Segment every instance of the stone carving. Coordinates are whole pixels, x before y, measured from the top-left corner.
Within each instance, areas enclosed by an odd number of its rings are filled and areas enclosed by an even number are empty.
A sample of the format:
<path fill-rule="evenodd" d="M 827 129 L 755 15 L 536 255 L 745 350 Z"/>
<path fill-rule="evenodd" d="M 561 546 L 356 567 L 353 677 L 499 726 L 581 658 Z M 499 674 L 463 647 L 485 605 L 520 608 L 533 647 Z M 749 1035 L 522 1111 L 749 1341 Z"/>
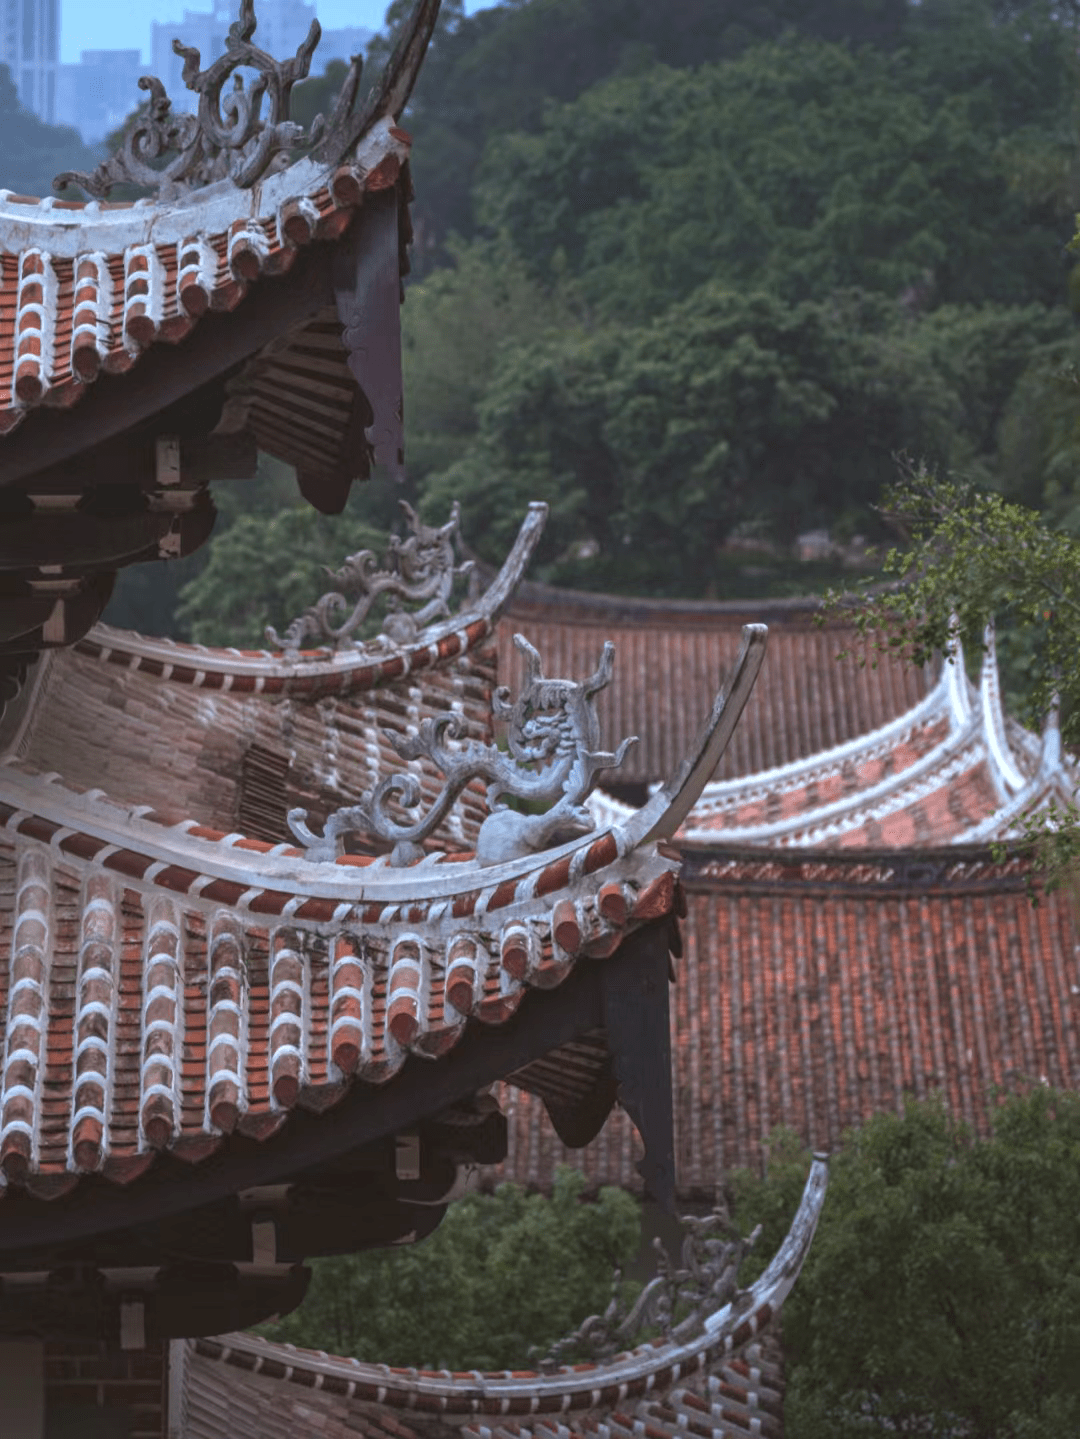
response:
<path fill-rule="evenodd" d="M 251 42 L 257 26 L 254 0 L 242 0 L 239 18 L 230 28 L 224 54 L 203 70 L 199 51 L 174 39 L 173 50 L 184 59 L 183 83 L 199 97 L 197 114 L 174 113 L 161 80 L 147 75 L 137 82 L 150 96 L 145 113 L 140 115 L 120 150 L 91 172 L 65 171 L 53 181 L 58 191 L 73 183 L 93 198 L 105 198 L 117 184 L 135 184 L 169 201 L 200 186 L 227 178 L 240 188 L 252 187 L 280 159 L 298 148 L 318 146 L 321 152 L 333 153 L 335 137 L 346 140 L 361 75 L 361 59 L 354 56 L 329 121 L 320 114 L 308 129 L 290 119 L 292 88 L 306 77 L 322 30 L 315 20 L 293 59 L 279 62 Z M 250 81 L 237 72 L 242 68 L 257 72 Z M 269 114 L 263 118 L 264 101 L 268 102 Z M 223 89 L 232 76 L 232 89 Z"/>
<path fill-rule="evenodd" d="M 585 802 L 602 770 L 619 767 L 636 737 L 624 739 L 615 753 L 600 750 L 595 698 L 611 681 L 615 646 L 607 642 L 595 673 L 583 682 L 545 677 L 539 653 L 522 635 L 513 640 L 526 659 L 526 676 L 519 696 L 513 702 L 505 685 L 493 694 L 493 715 L 507 726 L 507 750 L 465 739 L 462 717 L 452 713 L 422 720 L 415 735 L 387 737 L 404 761 L 429 759 L 446 778 L 443 788 L 428 811 L 410 823 L 398 817 L 402 812 L 419 808 L 423 789 L 416 773 L 387 776 L 361 803 L 331 813 L 320 837 L 308 828 L 306 810 L 293 810 L 288 817 L 290 827 L 312 861 L 334 860 L 346 833 L 362 832 L 393 843 L 390 864 L 401 867 L 424 857 L 423 842 L 433 834 L 465 787 L 476 778 L 486 781 L 490 813 L 481 825 L 477 842 L 477 860 L 487 865 L 525 856 L 590 832 L 596 823 Z M 524 813 L 505 804 L 504 797 L 532 807 L 545 807 L 541 813 Z"/>
<path fill-rule="evenodd" d="M 657 1276 L 649 1282 L 630 1306 L 622 1298 L 622 1273 L 615 1270 L 611 1300 L 603 1314 L 588 1317 L 575 1332 L 556 1342 L 540 1362 L 541 1371 L 550 1373 L 569 1358 L 602 1362 L 624 1352 L 656 1329 L 667 1340 L 683 1344 L 701 1333 L 708 1317 L 733 1301 L 737 1307 L 748 1295 L 738 1287 L 738 1271 L 761 1235 L 760 1224 L 747 1238 L 739 1237 L 724 1206 L 718 1206 L 706 1217 L 684 1216 L 681 1220 L 684 1230 L 680 1264 L 675 1266 L 660 1239 L 654 1239 L 653 1246 L 657 1256 Z"/>
<path fill-rule="evenodd" d="M 459 541 L 460 506 L 454 502 L 449 520 L 440 527 L 425 526 L 409 503 L 400 501 L 410 532 L 405 538 L 391 535 L 386 556 L 381 561 L 374 551 L 364 549 L 348 557 L 337 571 L 327 571 L 337 589 L 325 594 L 287 627 L 282 637 L 272 625 L 265 630 L 267 640 L 294 660 L 307 640 L 314 640 L 318 646 L 337 646 L 351 639 L 369 615 L 376 601 L 384 598 L 388 609 L 380 633 L 394 644 L 407 644 L 436 619 L 450 617 L 450 603 L 455 585 L 473 574 L 473 561 L 457 562 L 456 548 Z M 407 604 L 420 606 L 411 612 L 403 607 Z"/>

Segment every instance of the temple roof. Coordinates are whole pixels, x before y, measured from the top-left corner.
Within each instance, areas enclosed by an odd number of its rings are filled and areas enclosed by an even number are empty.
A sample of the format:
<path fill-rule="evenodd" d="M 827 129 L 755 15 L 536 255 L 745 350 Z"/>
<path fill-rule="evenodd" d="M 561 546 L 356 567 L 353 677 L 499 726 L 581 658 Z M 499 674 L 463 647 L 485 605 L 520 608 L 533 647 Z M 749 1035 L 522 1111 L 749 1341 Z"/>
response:
<path fill-rule="evenodd" d="M 672 1439 L 689 1431 L 709 1439 L 756 1433 L 777 1437 L 782 1431 L 782 1392 L 774 1348 L 762 1364 L 762 1352 L 808 1252 L 824 1200 L 827 1167 L 820 1158 L 814 1162 L 798 1213 L 780 1250 L 750 1290 L 629 1351 L 606 1360 L 509 1373 L 456 1373 L 398 1369 L 301 1350 L 244 1334 L 192 1341 L 173 1360 L 182 1395 L 179 1405 L 190 1439 L 219 1439 L 226 1433 L 239 1439 L 291 1439 L 300 1424 L 327 1434 L 359 1434 L 371 1439 L 416 1439 L 453 1429 L 469 1439 L 568 1439 L 572 1436 Z"/>
<path fill-rule="evenodd" d="M 634 930 L 669 916 L 677 904 L 676 859 L 662 844 L 682 822 L 727 742 L 762 661 L 764 630 L 750 630 L 726 692 L 718 696 L 695 746 L 666 786 L 625 824 L 501 859 L 435 852 L 405 866 L 317 845 L 271 844 L 114 799 L 11 756 L 0 770 L 0 860 L 8 896 L 0 921 L 12 960 L 0 983 L 7 1014 L 7 1042 L 0 1091 L 0 1168 L 6 1180 L 41 1198 L 65 1194 L 86 1175 L 127 1184 L 168 1154 L 194 1162 L 209 1158 L 233 1134 L 264 1142 L 303 1109 L 320 1112 L 340 1103 L 353 1084 L 388 1085 L 413 1054 L 436 1060 L 454 1049 L 470 1024 L 503 1026 L 529 991 L 559 987 L 583 960 L 607 959 Z M 586 1034 L 576 1061 L 549 1062 L 538 1083 L 552 1111 L 572 1117 L 597 1086 L 608 1095 L 604 1055 L 590 1059 Z M 582 687 L 542 679 L 550 694 L 568 697 Z M 612 1091 L 591 1124 L 598 1125 L 615 1097 Z M 262 658 L 264 674 L 279 663 Z"/>
<path fill-rule="evenodd" d="M 255 190 L 241 190 L 228 181 L 193 193 L 185 203 L 84 204 L 50 198 L 35 200 L 0 191 L 0 332 L 13 338 L 0 349 L 0 435 L 10 433 L 38 406 L 66 408 L 80 401 L 100 375 L 128 373 L 154 345 L 183 340 L 208 312 L 235 309 L 253 285 L 289 271 L 303 247 L 315 240 L 339 237 L 367 195 L 393 186 L 409 151 L 409 136 L 384 117 L 364 135 L 347 162 L 328 174 L 326 167 L 307 159 L 268 179 Z"/>
<path fill-rule="evenodd" d="M 496 1025 L 513 1015 L 529 987 L 550 988 L 565 979 L 579 956 L 610 954 L 628 928 L 671 911 L 676 863 L 613 832 L 478 874 L 469 856 L 434 857 L 411 870 L 388 870 L 383 861 L 348 855 L 329 865 L 306 862 L 296 846 L 267 844 L 124 808 L 9 765 L 0 778 L 0 858 L 13 904 L 0 921 L 13 957 L 10 973 L 0 977 L 8 1018 L 7 1056 L 0 1093 L 0 1170 L 44 1196 L 67 1191 L 85 1173 L 127 1182 L 167 1150 L 194 1161 L 210 1156 L 233 1130 L 260 1140 L 279 1129 L 296 1106 L 317 1111 L 341 1099 L 352 1078 L 379 1085 L 393 1078 L 411 1052 L 437 1058 L 461 1039 L 469 1016 Z"/>
<path fill-rule="evenodd" d="M 544 524 L 545 506 L 533 505 L 501 571 L 483 593 L 450 594 L 442 613 L 418 622 L 404 605 L 398 585 L 386 623 L 396 632 L 359 642 L 348 635 L 319 649 L 240 652 L 146 637 L 98 625 L 76 647 L 43 657 L 22 703 L 0 725 L 0 750 L 8 748 L 34 769 L 59 771 L 75 787 L 100 788 L 113 798 L 270 841 L 289 839 L 286 812 L 300 806 L 319 816 L 373 788 L 382 773 L 399 762 L 390 742 L 421 720 L 449 709 L 459 713 L 475 740 L 490 739 L 495 675 L 489 643 L 499 614 L 526 566 Z M 469 791 L 439 834 L 443 847 L 470 848 L 484 812 L 482 792 Z M 421 597 L 430 600 L 433 566 L 427 563 Z M 374 569 L 366 567 L 388 584 L 397 572 Z M 423 779 L 428 793 L 438 793 L 435 776 Z M 454 578 L 448 555 L 446 581 Z"/>
<path fill-rule="evenodd" d="M 418 0 L 383 73 L 360 101 L 361 61 L 354 58 L 332 112 L 304 128 L 290 117 L 292 88 L 305 77 L 320 33 L 316 23 L 294 58 L 278 62 L 257 46 L 254 0 L 242 0 L 223 55 L 203 66 L 198 51 L 183 48 L 185 84 L 198 96 L 196 114 L 175 113 L 159 81 L 145 77 L 149 100 L 133 120 L 121 148 L 91 174 L 60 175 L 92 197 L 87 201 L 0 195 L 0 703 L 20 684 L 36 654 L 80 640 L 105 609 L 117 571 L 128 564 L 187 556 L 207 540 L 216 517 L 208 486 L 254 475 L 260 450 L 293 465 L 303 497 L 327 513 L 341 512 L 354 479 L 366 478 L 376 462 L 399 474 L 403 456 L 400 307 L 410 231 L 409 136 L 397 124 L 417 76 L 440 0 Z M 116 185 L 150 192 L 133 201 L 108 199 Z"/>
<path fill-rule="evenodd" d="M 683 1197 L 713 1195 L 719 1176 L 740 1165 L 761 1169 L 773 1127 L 786 1125 L 811 1147 L 833 1150 L 847 1129 L 882 1111 L 899 1112 L 908 1098 L 941 1092 L 951 1112 L 986 1133 L 997 1092 L 1040 1082 L 1067 1089 L 1080 1088 L 1080 983 L 1078 933 L 1069 897 L 1060 890 L 1032 901 L 1032 876 L 1025 860 L 996 861 L 984 850 L 968 847 L 856 853 L 734 850 L 719 845 L 688 851 L 682 875 L 688 906 L 671 1005 L 677 1176 Z M 547 1187 L 558 1163 L 571 1162 L 591 1183 L 636 1187 L 636 1137 L 617 1113 L 588 1147 L 571 1157 L 550 1129 L 531 1094 L 506 1095 L 509 1154 L 498 1175 L 532 1186 Z"/>
<path fill-rule="evenodd" d="M 986 843 L 1018 834 L 1026 813 L 1052 802 L 1068 803 L 1078 778 L 1075 762 L 1062 751 L 1056 715 L 1051 715 L 1040 739 L 1004 714 L 993 629 L 988 629 L 978 686 L 967 679 L 961 647 L 941 667 L 936 684 L 917 704 L 885 725 L 809 757 L 747 775 L 709 782 L 679 835 L 685 845 L 759 845 L 771 848 L 916 849 L 929 845 Z M 599 817 L 609 821 L 631 810 L 621 802 L 599 794 L 592 802 Z"/>
<path fill-rule="evenodd" d="M 726 672 L 738 648 L 742 624 L 762 620 L 770 627 L 769 658 L 719 771 L 719 778 L 750 775 L 816 755 L 887 724 L 917 704 L 930 687 L 924 672 L 895 662 L 863 667 L 854 626 L 820 623 L 820 601 L 809 599 L 732 602 L 647 600 L 560 590 L 527 582 L 519 587 L 498 630 L 500 677 L 511 683 L 521 666 L 511 647 L 513 630 L 524 627 L 553 664 L 572 669 L 585 663 L 604 639 L 615 641 L 620 657 L 619 674 L 600 702 L 604 725 L 620 733 L 638 732 L 640 740 L 620 772 L 619 780 L 644 785 L 661 781 L 691 741 L 697 714 L 708 704 L 718 676 Z"/>
<path fill-rule="evenodd" d="M 414 81 L 439 4 L 423 0 L 384 76 L 354 114 L 360 67 L 354 63 L 335 113 L 306 136 L 288 119 L 289 91 L 306 73 L 319 33 L 317 25 L 294 61 L 274 62 L 250 42 L 257 26 L 250 3 L 230 36 L 228 53 L 200 72 L 198 52 L 184 79 L 199 95 L 198 116 L 173 115 L 165 93 L 151 80 L 151 101 L 121 151 L 92 175 L 66 175 L 58 180 L 78 183 L 94 197 L 87 201 L 0 194 L 0 435 L 10 433 L 38 406 L 67 408 L 81 400 L 100 375 L 128 373 L 156 344 L 182 341 L 208 312 L 235 309 L 253 285 L 286 273 L 311 241 L 339 238 L 367 197 L 394 186 L 409 154 L 409 136 L 396 125 Z M 221 88 L 242 67 L 257 68 L 272 115 L 262 122 L 252 86 L 221 102 Z M 126 181 L 154 188 L 157 192 L 133 202 L 104 200 L 112 186 Z M 153 169 L 145 161 L 158 150 L 181 152 L 165 169 Z M 312 153 L 281 167 L 296 143 L 307 142 Z"/>

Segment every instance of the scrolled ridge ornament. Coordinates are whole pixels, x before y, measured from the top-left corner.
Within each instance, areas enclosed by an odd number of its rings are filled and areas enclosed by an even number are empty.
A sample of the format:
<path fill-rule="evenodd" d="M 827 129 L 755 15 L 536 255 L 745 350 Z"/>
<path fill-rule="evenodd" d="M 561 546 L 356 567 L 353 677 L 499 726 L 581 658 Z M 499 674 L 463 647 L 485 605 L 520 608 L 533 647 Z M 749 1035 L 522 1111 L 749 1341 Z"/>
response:
<path fill-rule="evenodd" d="M 380 599 L 385 600 L 388 610 L 379 633 L 394 644 L 408 644 L 437 619 L 449 619 L 455 585 L 473 575 L 474 561 L 457 561 L 461 507 L 455 501 L 448 521 L 439 527 L 425 525 L 407 501 L 400 501 L 410 533 L 404 538 L 391 534 L 386 555 L 380 559 L 373 550 L 361 550 L 348 557 L 337 571 L 326 570 L 335 587 L 291 622 L 282 636 L 272 625 L 265 632 L 268 642 L 282 651 L 287 659 L 295 659 L 309 641 L 319 648 L 335 648 L 351 641 Z M 411 611 L 405 605 L 418 606 Z"/>
<path fill-rule="evenodd" d="M 740 1310 L 749 1300 L 749 1294 L 738 1285 L 738 1270 L 761 1236 L 760 1224 L 747 1237 L 740 1236 L 724 1206 L 717 1206 L 707 1217 L 683 1216 L 680 1221 L 684 1230 L 680 1265 L 673 1262 L 660 1238 L 652 1240 L 657 1259 L 657 1274 L 629 1305 L 622 1297 L 622 1271 L 616 1268 L 613 1276 L 612 1297 L 603 1314 L 590 1316 L 572 1333 L 556 1342 L 540 1361 L 541 1372 L 551 1373 L 570 1358 L 604 1361 L 626 1351 L 655 1330 L 667 1341 L 684 1343 L 701 1333 L 708 1317 L 730 1303 Z"/>
<path fill-rule="evenodd" d="M 493 697 L 494 716 L 506 725 L 507 750 L 463 738 L 463 720 L 454 712 L 423 720 L 414 735 L 386 735 L 403 761 L 430 760 L 446 779 L 433 805 L 411 823 L 398 817 L 405 811 L 418 809 L 422 800 L 421 780 L 413 772 L 388 776 L 361 802 L 330 814 L 320 837 L 310 830 L 304 809 L 289 812 L 290 829 L 313 861 L 335 860 L 347 833 L 363 833 L 392 843 L 391 866 L 405 866 L 424 857 L 423 843 L 436 831 L 463 790 L 476 778 L 486 782 L 490 812 L 479 828 L 477 862 L 486 866 L 524 857 L 587 834 L 595 828 L 595 819 L 585 803 L 603 770 L 619 768 L 637 736 L 624 739 L 615 752 L 601 750 L 595 699 L 613 678 L 614 644 L 606 642 L 597 670 L 583 682 L 545 677 L 539 652 L 519 633 L 513 641 L 526 660 L 526 676 L 518 697 L 511 702 L 508 688 L 500 685 Z M 510 807 L 508 800 L 544 809 L 530 814 Z"/>
<path fill-rule="evenodd" d="M 241 189 L 253 186 L 290 152 L 303 148 L 334 149 L 334 137 L 348 133 L 362 72 L 362 58 L 354 56 L 329 121 L 320 114 L 307 129 L 291 119 L 292 88 L 308 76 L 311 60 L 321 36 L 321 27 L 315 19 L 294 57 L 279 62 L 252 42 L 257 26 L 254 0 L 242 0 L 239 17 L 228 30 L 225 53 L 203 70 L 199 51 L 175 38 L 172 49 L 184 60 L 182 76 L 187 89 L 199 96 L 197 114 L 174 113 L 163 83 L 153 75 L 139 78 L 139 88 L 150 93 L 146 111 L 138 117 L 120 150 L 91 172 L 68 171 L 55 177 L 54 190 L 77 184 L 91 198 L 105 199 L 116 185 L 132 184 L 151 191 L 169 202 L 198 187 L 228 178 Z M 238 72 L 241 68 L 257 73 L 248 81 Z M 263 117 L 264 100 L 270 113 Z"/>

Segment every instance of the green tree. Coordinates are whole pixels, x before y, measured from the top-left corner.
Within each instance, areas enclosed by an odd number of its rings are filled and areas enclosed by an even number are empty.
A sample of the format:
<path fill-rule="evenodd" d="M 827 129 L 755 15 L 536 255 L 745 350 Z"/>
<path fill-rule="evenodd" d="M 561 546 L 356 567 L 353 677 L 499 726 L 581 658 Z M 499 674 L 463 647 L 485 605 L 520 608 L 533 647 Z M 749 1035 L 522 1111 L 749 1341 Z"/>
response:
<path fill-rule="evenodd" d="M 534 1347 L 544 1350 L 591 1313 L 602 1311 L 610 1297 L 613 1270 L 634 1258 L 640 1243 L 640 1205 L 624 1191 L 605 1187 L 593 1202 L 583 1200 L 584 1179 L 572 1169 L 558 1171 L 552 1196 L 528 1195 L 515 1185 L 503 1185 L 492 1195 L 471 1194 L 453 1204 L 438 1229 L 420 1244 L 315 1263 L 311 1290 L 299 1310 L 265 1331 L 276 1339 L 388 1364 L 464 1370 L 522 1367 Z"/>
<path fill-rule="evenodd" d="M 852 291 L 792 305 L 771 294 L 708 285 L 646 324 L 584 327 L 502 351 L 479 411 L 478 432 L 458 461 L 427 481 L 425 497 L 440 512 L 454 496 L 462 501 L 467 534 L 490 561 L 504 553 L 526 500 L 544 497 L 553 507 L 539 561 L 549 578 L 596 587 L 694 595 L 719 586 L 723 544 L 736 527 L 752 526 L 786 546 L 801 530 L 822 524 L 865 532 L 875 524 L 871 506 L 894 471 L 893 453 L 908 446 L 946 463 L 978 460 L 989 470 L 997 421 L 1031 350 L 1069 325 L 1068 318 L 1039 308 L 949 307 L 922 322 L 881 298 Z"/>
<path fill-rule="evenodd" d="M 982 649 L 984 626 L 993 619 L 1002 638 L 1014 685 L 1032 723 L 1039 723 L 1052 708 L 1059 708 L 1062 737 L 1067 746 L 1080 743 L 1080 668 L 1075 661 L 1080 634 L 1080 539 L 1066 530 L 1052 528 L 1039 513 L 958 478 L 940 479 L 922 465 L 905 467 L 901 478 L 885 495 L 883 508 L 906 542 L 887 551 L 881 563 L 885 586 L 872 581 L 853 614 L 855 625 L 879 653 L 901 653 L 918 665 L 947 649 L 953 635 L 959 635 L 971 653 Z M 1051 887 L 1061 882 L 1080 856 L 1080 809 L 1072 802 L 1063 809 L 1055 805 L 1027 816 L 1025 834 Z M 832 605 L 846 608 L 851 598 L 833 592 Z"/>
<path fill-rule="evenodd" d="M 52 183 L 55 176 L 68 169 L 92 169 L 98 160 L 96 154 L 83 143 L 77 131 L 71 127 L 50 125 L 22 106 L 6 65 L 0 65 L 0 121 L 5 141 L 5 154 L 0 183 L 14 193 L 35 196 L 50 196 L 53 192 Z"/>
<path fill-rule="evenodd" d="M 808 1261 L 783 1312 L 789 1362 L 785 1426 L 798 1439 L 850 1439 L 873 1432 L 941 1436 L 963 1434 L 987 1439 L 1058 1439 L 1080 1426 L 1080 1096 L 1038 1088 L 1005 1101 L 994 1111 L 992 1135 L 977 1140 L 936 1101 L 910 1104 L 902 1116 L 883 1114 L 848 1136 L 833 1163 L 825 1209 Z M 739 1212 L 753 1214 L 767 1195 L 790 1215 L 797 1201 L 797 1170 L 787 1147 L 779 1172 L 765 1183 L 741 1179 Z"/>
<path fill-rule="evenodd" d="M 1035 65 L 1020 31 L 996 32 L 986 19 L 965 38 L 970 45 L 983 32 L 1011 37 L 1007 52 L 1024 71 L 1035 68 L 1044 88 L 990 87 L 972 77 L 946 91 L 922 49 L 853 54 L 846 46 L 791 35 L 732 60 L 691 71 L 657 68 L 595 86 L 570 104 L 549 107 L 538 130 L 495 135 L 489 144 L 476 188 L 480 219 L 505 232 L 540 275 L 563 252 L 597 308 L 626 317 L 681 300 L 707 279 L 767 289 L 791 300 L 821 299 L 835 288 L 856 286 L 889 294 L 918 309 L 949 302 L 1055 302 L 1062 290 L 1061 249 L 1070 232 L 1063 217 L 1011 187 L 1000 145 L 1019 122 L 1043 131 L 1060 123 L 1066 81 L 1076 84 L 1068 30 L 1054 31 L 1056 46 Z"/>
<path fill-rule="evenodd" d="M 571 323 L 572 307 L 569 298 L 557 290 L 541 288 L 505 240 L 450 243 L 446 247 L 450 262 L 408 289 L 402 313 L 403 366 L 406 397 L 407 454 L 411 484 L 422 486 L 432 469 L 442 469 L 460 457 L 477 431 L 479 405 L 496 371 L 501 352 L 519 342 L 534 341 Z"/>
<path fill-rule="evenodd" d="M 654 61 L 685 68 L 737 55 L 753 44 L 778 38 L 786 30 L 859 44 L 893 45 L 899 39 L 907 9 L 905 0 L 729 0 L 669 0 L 662 6 L 643 0 L 511 0 L 465 17 L 461 5 L 444 2 L 442 16 L 405 121 L 416 140 L 414 164 L 417 181 L 418 267 L 421 271 L 443 257 L 442 244 L 453 231 L 468 237 L 475 232 L 472 196 L 474 175 L 489 140 L 505 133 L 536 130 L 551 101 L 571 101 L 595 84 L 614 75 L 636 73 Z M 368 73 L 374 75 L 389 51 L 393 33 L 410 7 L 405 0 L 394 0 L 387 13 L 388 33 L 377 37 L 367 53 Z"/>

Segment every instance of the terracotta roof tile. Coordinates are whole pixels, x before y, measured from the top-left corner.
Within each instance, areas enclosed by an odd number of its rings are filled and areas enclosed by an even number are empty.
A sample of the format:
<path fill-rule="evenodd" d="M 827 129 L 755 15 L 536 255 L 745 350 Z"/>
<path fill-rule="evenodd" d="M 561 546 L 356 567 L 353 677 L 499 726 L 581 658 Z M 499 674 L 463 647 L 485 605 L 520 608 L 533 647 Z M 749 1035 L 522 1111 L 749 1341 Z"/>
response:
<path fill-rule="evenodd" d="M 772 1127 L 789 1126 L 811 1146 L 828 1150 L 839 1144 L 844 1130 L 881 1110 L 900 1110 L 906 1097 L 941 1092 L 952 1110 L 985 1132 L 996 1090 L 1042 1081 L 1065 1088 L 1080 1087 L 1080 935 L 1062 892 L 1029 901 L 1027 872 L 1018 860 L 997 864 L 984 852 L 944 850 L 898 855 L 773 857 L 715 851 L 692 857 L 684 957 L 672 998 L 678 1187 L 684 1195 L 711 1195 L 721 1174 L 738 1165 L 760 1168 Z M 559 1163 L 572 1162 L 593 1183 L 640 1188 L 637 1139 L 624 1114 L 614 1113 L 595 1142 L 573 1157 L 560 1145 L 533 1095 L 506 1095 L 510 1150 L 500 1175 L 547 1188 Z"/>
<path fill-rule="evenodd" d="M 252 284 L 288 271 L 299 249 L 318 239 L 337 236 L 366 193 L 393 184 L 409 151 L 409 137 L 387 118 L 377 120 L 359 141 L 353 159 L 331 176 L 311 159 L 300 161 L 249 190 L 217 185 L 181 205 L 141 201 L 130 207 L 74 204 L 0 195 L 0 413 L 0 435 L 14 430 L 31 408 L 75 404 L 100 373 L 125 373 L 157 342 L 175 343 L 187 335 L 206 311 L 234 309 Z"/>
<path fill-rule="evenodd" d="M 668 895 L 650 905 L 647 920 L 673 904 L 673 884 L 657 885 L 674 863 L 645 848 L 584 874 L 593 839 L 586 835 L 571 855 L 535 856 L 517 863 L 513 902 L 497 920 L 485 913 L 508 867 L 429 863 L 417 870 L 298 863 L 290 847 L 257 844 L 185 823 L 172 827 L 89 795 L 78 795 L 9 764 L 0 777 L 10 794 L 0 838 L 0 924 L 9 947 L 0 992 L 6 987 L 7 1040 L 0 1086 L 0 1167 L 10 1183 L 98 1172 L 124 1183 L 165 1150 L 197 1162 L 234 1130 L 265 1140 L 296 1106 L 318 1110 L 339 1100 L 350 1078 L 383 1084 L 394 1077 L 410 1052 L 436 1058 L 457 1043 L 471 1014 L 487 1025 L 506 1022 L 530 985 L 546 989 L 561 983 L 590 942 L 617 937 L 643 921 L 633 917 L 638 895 Z M 103 862 L 63 852 L 49 839 L 82 830 L 99 839 L 123 830 L 128 847 L 105 846 Z M 620 915 L 600 908 L 599 896 L 617 882 L 630 898 Z M 225 884 L 230 904 L 214 900 L 214 884 Z M 505 962 L 516 944 L 526 958 L 517 966 Z"/>

